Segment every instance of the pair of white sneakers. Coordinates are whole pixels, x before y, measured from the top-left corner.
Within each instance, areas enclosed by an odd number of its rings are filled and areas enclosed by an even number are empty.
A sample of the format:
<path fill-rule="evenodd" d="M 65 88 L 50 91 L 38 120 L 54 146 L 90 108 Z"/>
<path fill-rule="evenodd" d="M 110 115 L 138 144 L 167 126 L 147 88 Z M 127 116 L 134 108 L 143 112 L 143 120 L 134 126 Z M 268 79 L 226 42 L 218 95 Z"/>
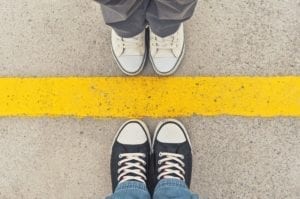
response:
<path fill-rule="evenodd" d="M 149 32 L 150 32 L 149 51 L 149 57 L 154 69 L 157 74 L 164 76 L 170 75 L 174 73 L 177 69 L 183 57 L 185 48 L 184 43 L 184 33 L 183 24 L 181 24 L 178 30 L 173 34 L 165 37 L 161 37 L 155 34 L 150 27 Z M 148 50 L 146 36 L 146 30 L 139 34 L 133 37 L 129 38 L 120 37 L 113 29 L 112 32 L 111 38 L 112 44 L 112 49 L 113 55 L 120 69 L 126 74 L 132 76 L 139 74 L 143 69 L 145 65 L 147 58 L 148 54 Z"/>

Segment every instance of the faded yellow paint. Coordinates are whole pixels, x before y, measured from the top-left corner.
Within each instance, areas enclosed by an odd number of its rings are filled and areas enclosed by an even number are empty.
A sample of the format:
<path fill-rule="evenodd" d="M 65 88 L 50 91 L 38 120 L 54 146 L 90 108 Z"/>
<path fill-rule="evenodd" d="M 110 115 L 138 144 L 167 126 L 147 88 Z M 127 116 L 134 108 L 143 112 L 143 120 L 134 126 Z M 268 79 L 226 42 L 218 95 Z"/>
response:
<path fill-rule="evenodd" d="M 0 78 L 0 116 L 64 116 L 87 117 L 172 117 L 198 115 L 212 116 L 221 115 L 258 116 L 266 117 L 281 116 L 300 116 L 300 77 L 171 77 L 167 78 L 145 77 L 127 78 L 121 77 L 50 77 L 48 78 Z"/>

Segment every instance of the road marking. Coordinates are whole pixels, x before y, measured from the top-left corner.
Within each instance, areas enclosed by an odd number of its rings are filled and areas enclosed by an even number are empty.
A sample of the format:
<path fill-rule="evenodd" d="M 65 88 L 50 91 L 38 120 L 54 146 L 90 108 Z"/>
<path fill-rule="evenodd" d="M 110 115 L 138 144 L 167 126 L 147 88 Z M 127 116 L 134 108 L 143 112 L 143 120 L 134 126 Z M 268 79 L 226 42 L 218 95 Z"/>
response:
<path fill-rule="evenodd" d="M 130 118 L 137 117 L 173 117 L 199 115 L 207 116 L 226 115 L 272 117 L 279 116 L 289 116 L 300 117 L 300 77 L 286 76 L 284 77 L 171 77 L 167 78 L 145 77 L 138 77 L 134 78 L 126 77 L 64 77 L 34 78 L 0 78 L 0 116 L 28 116 L 33 117 L 48 116 L 101 117 L 99 118 L 112 117 L 126 117 Z"/>

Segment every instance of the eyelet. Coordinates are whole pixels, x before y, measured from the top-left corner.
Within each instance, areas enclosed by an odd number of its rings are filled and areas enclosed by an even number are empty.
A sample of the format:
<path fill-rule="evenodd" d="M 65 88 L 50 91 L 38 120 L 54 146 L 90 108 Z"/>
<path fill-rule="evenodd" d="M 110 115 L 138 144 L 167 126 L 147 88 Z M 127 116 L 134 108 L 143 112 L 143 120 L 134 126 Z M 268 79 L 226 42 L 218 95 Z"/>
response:
<path fill-rule="evenodd" d="M 160 151 L 159 153 L 159 157 L 162 157 L 162 153 Z"/>
<path fill-rule="evenodd" d="M 121 158 L 123 157 L 120 153 L 118 157 Z"/>
<path fill-rule="evenodd" d="M 158 164 L 159 165 L 161 165 L 161 161 L 159 159 Z"/>

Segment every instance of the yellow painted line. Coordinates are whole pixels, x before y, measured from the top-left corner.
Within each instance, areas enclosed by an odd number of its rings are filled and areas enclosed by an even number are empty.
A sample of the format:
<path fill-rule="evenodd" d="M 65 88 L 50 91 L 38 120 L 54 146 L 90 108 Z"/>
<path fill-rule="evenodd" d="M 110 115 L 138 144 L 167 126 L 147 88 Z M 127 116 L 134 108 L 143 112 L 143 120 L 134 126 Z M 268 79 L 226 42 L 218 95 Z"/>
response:
<path fill-rule="evenodd" d="M 208 116 L 223 115 L 256 116 L 266 117 L 285 116 L 289 116 L 300 117 L 300 77 L 287 76 L 285 77 L 171 77 L 167 78 L 145 77 L 128 78 L 120 77 L 87 77 L 35 78 L 0 78 L 0 116 L 64 116 L 87 117 L 169 117 L 200 115 Z"/>

